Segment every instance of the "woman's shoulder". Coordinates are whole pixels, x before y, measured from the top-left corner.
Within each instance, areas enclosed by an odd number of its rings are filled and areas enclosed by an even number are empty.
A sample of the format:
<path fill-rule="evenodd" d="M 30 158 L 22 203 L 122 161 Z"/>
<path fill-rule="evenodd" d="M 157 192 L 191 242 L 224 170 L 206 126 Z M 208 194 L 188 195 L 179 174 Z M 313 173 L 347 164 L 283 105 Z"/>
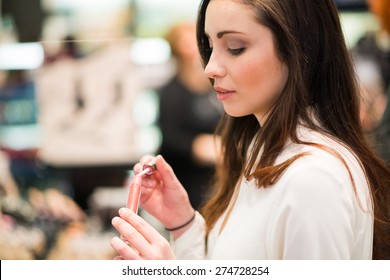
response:
<path fill-rule="evenodd" d="M 285 148 L 278 161 L 280 163 L 298 154 L 304 155 L 293 162 L 286 171 L 284 177 L 285 181 L 290 181 L 299 182 L 303 186 L 309 186 L 314 184 L 319 186 L 322 185 L 327 188 L 331 185 L 345 186 L 346 185 L 354 185 L 353 189 L 358 188 L 367 189 L 367 182 L 364 170 L 358 158 L 351 149 L 339 141 L 323 133 L 304 129 L 301 134 L 301 139 L 308 144 L 289 143 Z"/>
<path fill-rule="evenodd" d="M 339 139 L 323 132 L 316 131 L 305 128 L 301 128 L 298 137 L 304 144 L 292 144 L 290 149 L 287 145 L 285 151 L 294 150 L 294 145 L 299 147 L 295 147 L 295 149 L 308 151 L 312 154 L 318 156 L 322 156 L 326 157 L 330 160 L 335 160 L 340 161 L 344 160 L 349 161 L 358 162 L 359 160 L 353 150 L 345 143 Z"/>

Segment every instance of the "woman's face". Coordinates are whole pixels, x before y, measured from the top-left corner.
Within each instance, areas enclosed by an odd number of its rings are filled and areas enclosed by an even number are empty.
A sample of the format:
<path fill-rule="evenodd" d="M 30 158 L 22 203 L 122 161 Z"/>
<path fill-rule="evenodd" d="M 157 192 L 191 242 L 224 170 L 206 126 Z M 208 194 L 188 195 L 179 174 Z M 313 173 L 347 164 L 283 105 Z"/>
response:
<path fill-rule="evenodd" d="M 205 24 L 205 32 L 208 37 L 212 52 L 208 63 L 205 68 L 206 75 L 214 80 L 214 87 L 217 92 L 217 97 L 223 103 L 226 113 L 236 117 L 254 114 L 260 123 L 263 124 L 274 103 L 284 88 L 288 77 L 288 70 L 286 65 L 278 58 L 270 29 L 258 23 L 254 9 L 237 1 L 229 0 L 211 0 L 206 11 Z"/>

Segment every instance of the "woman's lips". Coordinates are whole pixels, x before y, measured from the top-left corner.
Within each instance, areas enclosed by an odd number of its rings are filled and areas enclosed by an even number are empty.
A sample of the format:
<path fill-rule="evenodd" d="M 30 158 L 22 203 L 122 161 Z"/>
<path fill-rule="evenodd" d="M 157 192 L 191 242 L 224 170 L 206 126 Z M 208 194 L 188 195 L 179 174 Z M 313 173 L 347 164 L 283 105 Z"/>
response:
<path fill-rule="evenodd" d="M 214 88 L 217 93 L 217 99 L 221 101 L 223 101 L 230 97 L 230 96 L 234 94 L 234 91 L 229 90 L 218 87 L 216 87 Z"/>

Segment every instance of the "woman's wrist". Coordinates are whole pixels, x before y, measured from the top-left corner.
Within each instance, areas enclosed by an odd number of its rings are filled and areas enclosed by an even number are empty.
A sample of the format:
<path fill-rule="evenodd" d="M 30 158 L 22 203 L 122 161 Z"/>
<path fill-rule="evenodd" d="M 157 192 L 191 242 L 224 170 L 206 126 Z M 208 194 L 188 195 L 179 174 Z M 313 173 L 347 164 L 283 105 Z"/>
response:
<path fill-rule="evenodd" d="M 165 227 L 165 231 L 166 230 L 170 232 L 176 231 L 185 227 L 192 223 L 192 222 L 195 218 L 195 211 L 194 209 L 193 214 L 190 219 L 189 219 L 185 222 L 177 226 L 173 227 L 168 227 L 170 228 Z"/>
<path fill-rule="evenodd" d="M 193 223 L 196 217 L 196 212 L 193 208 L 192 211 L 190 215 L 186 215 L 187 218 L 186 219 L 182 219 L 182 222 L 176 222 L 169 226 L 164 226 L 165 228 L 170 234 L 173 239 L 175 239 L 177 238 L 185 232 Z"/>

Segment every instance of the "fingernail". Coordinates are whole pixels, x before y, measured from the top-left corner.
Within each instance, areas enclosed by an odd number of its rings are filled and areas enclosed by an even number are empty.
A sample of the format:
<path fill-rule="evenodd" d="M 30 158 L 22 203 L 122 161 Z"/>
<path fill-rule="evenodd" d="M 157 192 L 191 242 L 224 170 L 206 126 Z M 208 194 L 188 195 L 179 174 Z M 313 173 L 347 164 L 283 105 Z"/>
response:
<path fill-rule="evenodd" d="M 129 213 L 130 212 L 132 211 L 128 211 L 130 210 L 124 207 L 122 208 L 120 208 L 118 212 L 121 216 Z"/>
<path fill-rule="evenodd" d="M 114 217 L 113 217 L 111 221 L 111 222 L 113 226 L 116 222 L 117 224 L 117 222 L 119 219 L 120 218 L 116 216 Z"/>
<path fill-rule="evenodd" d="M 120 240 L 120 238 L 116 236 L 111 239 L 111 243 L 114 247 L 119 245 L 124 241 Z"/>

